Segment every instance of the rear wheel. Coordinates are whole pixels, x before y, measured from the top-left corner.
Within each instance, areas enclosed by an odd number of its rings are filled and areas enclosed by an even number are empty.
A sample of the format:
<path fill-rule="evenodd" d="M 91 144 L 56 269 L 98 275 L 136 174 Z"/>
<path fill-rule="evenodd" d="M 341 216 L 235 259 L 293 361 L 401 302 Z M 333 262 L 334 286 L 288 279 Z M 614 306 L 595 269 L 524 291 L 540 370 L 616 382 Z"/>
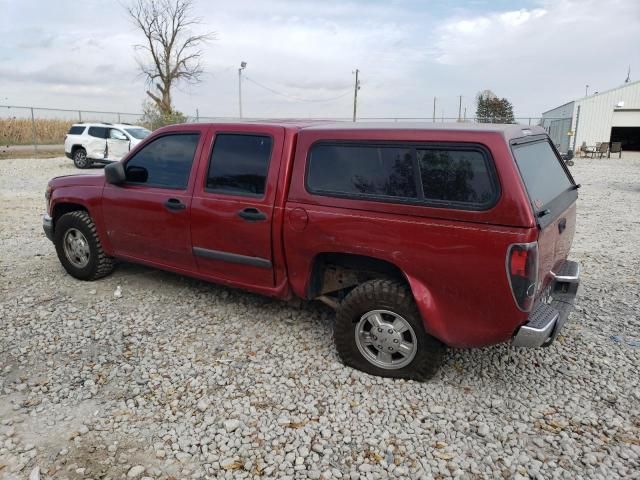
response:
<path fill-rule="evenodd" d="M 338 310 L 335 331 L 335 341 L 338 353 L 345 364 L 362 371 L 379 376 L 411 379 L 423 381 L 433 376 L 442 362 L 444 347 L 442 343 L 424 331 L 422 320 L 414 302 L 410 290 L 402 283 L 390 280 L 373 280 L 358 286 L 348 294 Z"/>
<path fill-rule="evenodd" d="M 104 253 L 93 221 L 86 211 L 75 211 L 62 215 L 56 222 L 54 232 L 54 242 L 59 260 L 67 272 L 74 277 L 83 280 L 96 280 L 109 274 L 113 269 L 113 259 Z"/>
<path fill-rule="evenodd" d="M 91 163 L 87 156 L 86 150 L 83 148 L 77 148 L 73 154 L 73 161 L 75 166 L 80 169 L 84 169 L 90 166 Z"/>

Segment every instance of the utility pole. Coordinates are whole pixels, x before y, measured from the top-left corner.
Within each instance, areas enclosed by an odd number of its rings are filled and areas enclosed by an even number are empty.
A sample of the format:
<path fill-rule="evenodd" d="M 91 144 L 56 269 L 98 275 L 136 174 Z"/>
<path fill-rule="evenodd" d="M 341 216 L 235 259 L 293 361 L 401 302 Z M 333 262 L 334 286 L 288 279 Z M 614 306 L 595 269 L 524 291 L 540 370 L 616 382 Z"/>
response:
<path fill-rule="evenodd" d="M 462 120 L 462 97 L 460 94 L 459 99 L 459 107 L 458 118 L 458 122 L 461 122 Z"/>
<path fill-rule="evenodd" d="M 433 115 L 432 120 L 435 124 L 436 120 L 436 96 L 434 96 L 433 101 Z"/>
<path fill-rule="evenodd" d="M 243 61 L 242 61 L 238 70 L 238 88 L 239 110 L 239 117 L 241 120 L 243 116 L 242 113 L 242 95 L 241 84 L 242 80 L 241 73 L 242 75 L 242 70 L 246 68 L 247 63 Z"/>
<path fill-rule="evenodd" d="M 358 90 L 360 89 L 359 74 L 359 69 L 356 69 L 355 72 L 354 96 L 353 115 L 353 122 L 356 122 L 357 110 L 357 98 Z"/>

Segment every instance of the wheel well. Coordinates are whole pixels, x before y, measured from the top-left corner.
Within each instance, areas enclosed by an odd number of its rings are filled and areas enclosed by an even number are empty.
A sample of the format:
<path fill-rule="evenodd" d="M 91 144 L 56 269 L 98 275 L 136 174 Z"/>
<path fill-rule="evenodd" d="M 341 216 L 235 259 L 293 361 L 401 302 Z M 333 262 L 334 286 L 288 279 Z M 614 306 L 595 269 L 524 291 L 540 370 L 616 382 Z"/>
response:
<path fill-rule="evenodd" d="M 54 227 L 57 220 L 63 215 L 75 211 L 88 211 L 85 207 L 79 204 L 67 203 L 61 203 L 55 205 L 53 211 L 53 216 Z"/>
<path fill-rule="evenodd" d="M 307 294 L 310 299 L 330 293 L 341 292 L 345 293 L 359 284 L 377 278 L 388 278 L 407 283 L 406 277 L 398 267 L 390 262 L 372 257 L 360 255 L 339 253 L 322 253 L 315 257 Z"/>
<path fill-rule="evenodd" d="M 85 148 L 81 145 L 76 144 L 74 145 L 73 145 L 71 149 L 71 152 L 72 156 L 74 154 L 76 150 L 80 149 L 84 149 Z"/>

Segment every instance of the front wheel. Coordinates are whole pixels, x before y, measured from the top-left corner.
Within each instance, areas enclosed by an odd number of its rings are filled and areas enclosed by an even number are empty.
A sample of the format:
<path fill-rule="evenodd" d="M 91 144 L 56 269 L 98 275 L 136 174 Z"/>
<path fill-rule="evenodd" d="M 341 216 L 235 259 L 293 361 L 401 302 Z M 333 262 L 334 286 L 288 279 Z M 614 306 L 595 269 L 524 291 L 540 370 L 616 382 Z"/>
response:
<path fill-rule="evenodd" d="M 372 280 L 358 286 L 348 294 L 338 309 L 334 336 L 338 353 L 345 364 L 362 371 L 379 376 L 411 379 L 423 381 L 433 376 L 443 361 L 444 345 L 424 331 L 422 320 L 409 289 L 404 284 L 390 280 Z"/>
<path fill-rule="evenodd" d="M 83 280 L 96 280 L 109 274 L 113 268 L 113 259 L 104 253 L 93 221 L 86 211 L 75 211 L 62 215 L 56 222 L 54 232 L 54 242 L 59 260 L 67 272 L 74 277 Z"/>

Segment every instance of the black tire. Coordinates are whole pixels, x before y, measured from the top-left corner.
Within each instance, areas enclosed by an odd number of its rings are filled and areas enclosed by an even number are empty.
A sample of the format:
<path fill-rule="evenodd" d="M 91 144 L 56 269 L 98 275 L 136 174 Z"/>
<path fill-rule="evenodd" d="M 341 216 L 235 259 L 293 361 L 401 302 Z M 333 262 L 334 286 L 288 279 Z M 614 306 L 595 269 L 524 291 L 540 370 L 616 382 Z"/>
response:
<path fill-rule="evenodd" d="M 91 166 L 91 161 L 87 157 L 87 153 L 84 148 L 78 147 L 73 152 L 73 161 L 75 166 L 80 169 L 85 169 Z"/>
<path fill-rule="evenodd" d="M 67 272 L 75 278 L 83 280 L 95 280 L 106 276 L 113 270 L 114 262 L 113 258 L 106 255 L 101 245 L 94 222 L 86 211 L 75 211 L 63 215 L 56 221 L 54 231 L 54 243 L 59 260 Z M 78 259 L 72 259 L 68 252 L 69 248 L 65 248 L 64 243 L 68 233 L 77 235 L 88 246 L 88 260 L 86 265 L 79 265 Z"/>
<path fill-rule="evenodd" d="M 334 339 L 338 353 L 344 363 L 349 366 L 370 374 L 385 377 L 410 379 L 424 381 L 432 377 L 437 371 L 443 360 L 445 348 L 441 342 L 425 332 L 422 321 L 409 288 L 400 282 L 389 280 L 373 280 L 362 284 L 351 291 L 342 302 L 338 310 L 334 335 Z M 374 310 L 387 310 L 402 317 L 412 327 L 417 343 L 417 351 L 409 364 L 395 369 L 382 368 L 374 364 L 359 350 L 356 338 L 356 328 L 364 314 Z"/>

